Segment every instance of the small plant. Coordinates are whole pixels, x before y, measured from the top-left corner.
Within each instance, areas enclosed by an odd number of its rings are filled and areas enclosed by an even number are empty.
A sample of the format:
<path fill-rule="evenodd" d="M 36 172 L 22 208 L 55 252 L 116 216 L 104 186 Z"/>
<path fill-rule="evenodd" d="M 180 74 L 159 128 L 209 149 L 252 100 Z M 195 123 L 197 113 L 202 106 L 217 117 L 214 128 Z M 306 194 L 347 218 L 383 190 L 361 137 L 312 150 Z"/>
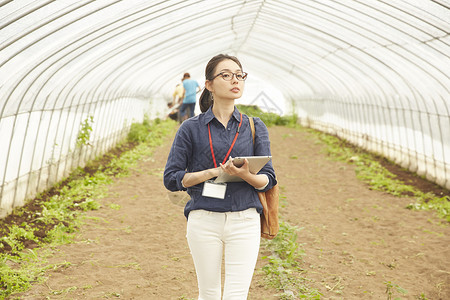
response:
<path fill-rule="evenodd" d="M 79 131 L 77 136 L 77 140 L 76 144 L 78 148 L 84 145 L 90 145 L 89 141 L 92 130 L 93 130 L 92 125 L 94 123 L 93 118 L 93 116 L 90 116 L 84 120 L 80 125 L 81 127 Z"/>
<path fill-rule="evenodd" d="M 40 258 L 34 250 L 28 250 L 17 256 L 15 256 L 0 254 L 0 272 L 1 276 L 0 285 L 0 299 L 5 299 L 11 294 L 25 291 L 30 288 L 32 283 L 38 283 L 43 281 L 43 276 L 46 270 L 51 269 L 56 269 L 67 266 L 70 263 L 52 264 L 47 265 L 45 261 L 42 261 L 42 254 Z"/>
<path fill-rule="evenodd" d="M 388 282 L 384 282 L 384 283 L 386 286 L 386 288 L 387 300 L 392 300 L 392 299 L 396 300 L 400 300 L 401 298 L 398 297 L 392 298 L 393 297 L 395 293 L 399 293 L 403 295 L 407 295 L 407 291 L 396 284 L 394 284 L 389 281 Z"/>
<path fill-rule="evenodd" d="M 109 293 L 105 293 L 105 296 L 104 294 L 103 298 L 107 298 L 108 299 L 112 297 L 120 298 L 121 296 L 121 294 L 116 292 L 107 292 Z"/>
<path fill-rule="evenodd" d="M 111 203 L 109 206 L 110 208 L 116 210 L 120 210 L 121 206 L 119 204 Z"/>
<path fill-rule="evenodd" d="M 59 145 L 56 143 L 54 143 L 51 150 L 51 154 L 50 158 L 45 161 L 46 164 L 50 165 L 55 163 L 55 156 L 56 150 Z"/>
<path fill-rule="evenodd" d="M 129 133 L 127 138 L 129 142 L 134 142 L 141 143 L 147 141 L 149 141 L 153 136 L 152 132 L 159 129 L 157 129 L 157 125 L 161 123 L 161 119 L 156 119 L 152 122 L 149 117 L 148 115 L 144 115 L 144 119 L 142 123 L 134 123 L 131 125 Z"/>
<path fill-rule="evenodd" d="M 262 269 L 266 276 L 265 278 L 266 284 L 281 291 L 280 299 L 295 299 L 299 298 L 306 299 L 320 299 L 321 294 L 315 289 L 309 288 L 306 284 L 307 280 L 302 275 L 304 272 L 300 267 L 301 258 L 306 254 L 297 242 L 297 232 L 301 229 L 285 222 L 281 222 L 279 232 L 276 238 L 270 241 L 263 241 L 262 244 L 264 248 L 271 251 L 272 255 L 263 257 L 263 259 L 268 259 L 268 263 Z"/>
<path fill-rule="evenodd" d="M 13 225 L 9 229 L 9 234 L 4 236 L 0 238 L 0 249 L 5 247 L 5 243 L 11 248 L 11 253 L 16 254 L 25 248 L 24 243 L 26 241 L 37 241 L 37 238 L 34 236 L 33 231 L 26 223 L 22 226 Z"/>
<path fill-rule="evenodd" d="M 286 116 L 281 116 L 277 114 L 264 112 L 257 106 L 237 105 L 239 111 L 251 117 L 259 117 L 265 124 L 265 125 L 269 127 L 275 125 L 285 126 L 292 127 L 297 127 L 298 115 L 294 114 Z"/>

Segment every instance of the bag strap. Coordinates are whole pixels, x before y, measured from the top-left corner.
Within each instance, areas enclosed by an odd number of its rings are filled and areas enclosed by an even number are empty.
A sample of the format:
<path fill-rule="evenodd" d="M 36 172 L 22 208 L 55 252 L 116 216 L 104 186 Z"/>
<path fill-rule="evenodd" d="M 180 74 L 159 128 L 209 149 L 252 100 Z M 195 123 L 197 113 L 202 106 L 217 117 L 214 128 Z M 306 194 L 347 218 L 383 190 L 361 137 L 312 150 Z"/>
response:
<path fill-rule="evenodd" d="M 252 133 L 253 143 L 254 145 L 255 141 L 255 129 L 254 122 L 252 117 L 249 117 L 249 120 Z"/>

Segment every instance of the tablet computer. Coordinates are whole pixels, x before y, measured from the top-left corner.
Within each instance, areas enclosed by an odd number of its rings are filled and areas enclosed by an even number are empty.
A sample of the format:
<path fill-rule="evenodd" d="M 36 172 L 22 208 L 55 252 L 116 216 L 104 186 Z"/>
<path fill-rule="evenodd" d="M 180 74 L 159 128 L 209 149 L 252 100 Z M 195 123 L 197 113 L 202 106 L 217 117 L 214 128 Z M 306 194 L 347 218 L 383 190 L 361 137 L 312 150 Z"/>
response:
<path fill-rule="evenodd" d="M 232 160 L 234 165 L 238 167 L 242 166 L 244 162 L 244 159 L 247 159 L 249 163 L 249 169 L 252 174 L 257 174 L 272 157 L 273 156 L 248 156 L 246 157 L 236 157 Z M 235 176 L 227 174 L 228 173 L 223 172 L 216 178 L 214 182 L 216 183 L 231 182 L 237 182 L 242 181 L 244 180 L 239 177 Z"/>

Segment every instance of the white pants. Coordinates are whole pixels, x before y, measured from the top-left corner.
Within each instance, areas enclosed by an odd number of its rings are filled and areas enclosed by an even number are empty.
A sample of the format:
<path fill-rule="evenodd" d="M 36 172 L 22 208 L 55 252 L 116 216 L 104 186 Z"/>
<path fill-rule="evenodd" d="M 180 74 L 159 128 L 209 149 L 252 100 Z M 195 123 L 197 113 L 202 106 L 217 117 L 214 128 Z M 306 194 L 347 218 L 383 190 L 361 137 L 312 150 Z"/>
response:
<path fill-rule="evenodd" d="M 247 297 L 259 251 L 260 241 L 260 216 L 255 209 L 251 208 L 244 211 L 219 213 L 202 210 L 195 210 L 190 212 L 187 225 L 187 239 L 196 270 L 199 290 L 199 300 L 221 300 L 221 275 L 222 253 L 225 252 L 225 278 L 223 296 L 223 300 L 245 300 Z"/>

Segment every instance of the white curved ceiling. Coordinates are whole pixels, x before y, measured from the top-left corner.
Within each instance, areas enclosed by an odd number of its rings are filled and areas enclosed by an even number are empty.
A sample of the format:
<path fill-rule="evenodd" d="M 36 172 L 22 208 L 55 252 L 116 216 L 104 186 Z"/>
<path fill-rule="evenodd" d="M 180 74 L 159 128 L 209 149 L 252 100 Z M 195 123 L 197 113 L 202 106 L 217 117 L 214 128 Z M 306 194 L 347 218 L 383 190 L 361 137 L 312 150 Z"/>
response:
<path fill-rule="evenodd" d="M 220 52 L 238 56 L 247 71 L 279 88 L 289 100 L 303 97 L 361 99 L 365 100 L 396 97 L 414 99 L 414 105 L 425 105 L 427 110 L 436 111 L 448 110 L 447 97 L 450 93 L 450 2 L 442 0 L 289 0 L 209 1 L 87 0 L 83 1 L 69 0 L 48 1 L 18 0 L 0 2 L 0 118 L 27 111 L 54 108 L 124 96 L 141 97 L 157 93 L 170 94 L 174 84 L 186 70 L 202 79 L 205 65 L 210 58 Z"/>

